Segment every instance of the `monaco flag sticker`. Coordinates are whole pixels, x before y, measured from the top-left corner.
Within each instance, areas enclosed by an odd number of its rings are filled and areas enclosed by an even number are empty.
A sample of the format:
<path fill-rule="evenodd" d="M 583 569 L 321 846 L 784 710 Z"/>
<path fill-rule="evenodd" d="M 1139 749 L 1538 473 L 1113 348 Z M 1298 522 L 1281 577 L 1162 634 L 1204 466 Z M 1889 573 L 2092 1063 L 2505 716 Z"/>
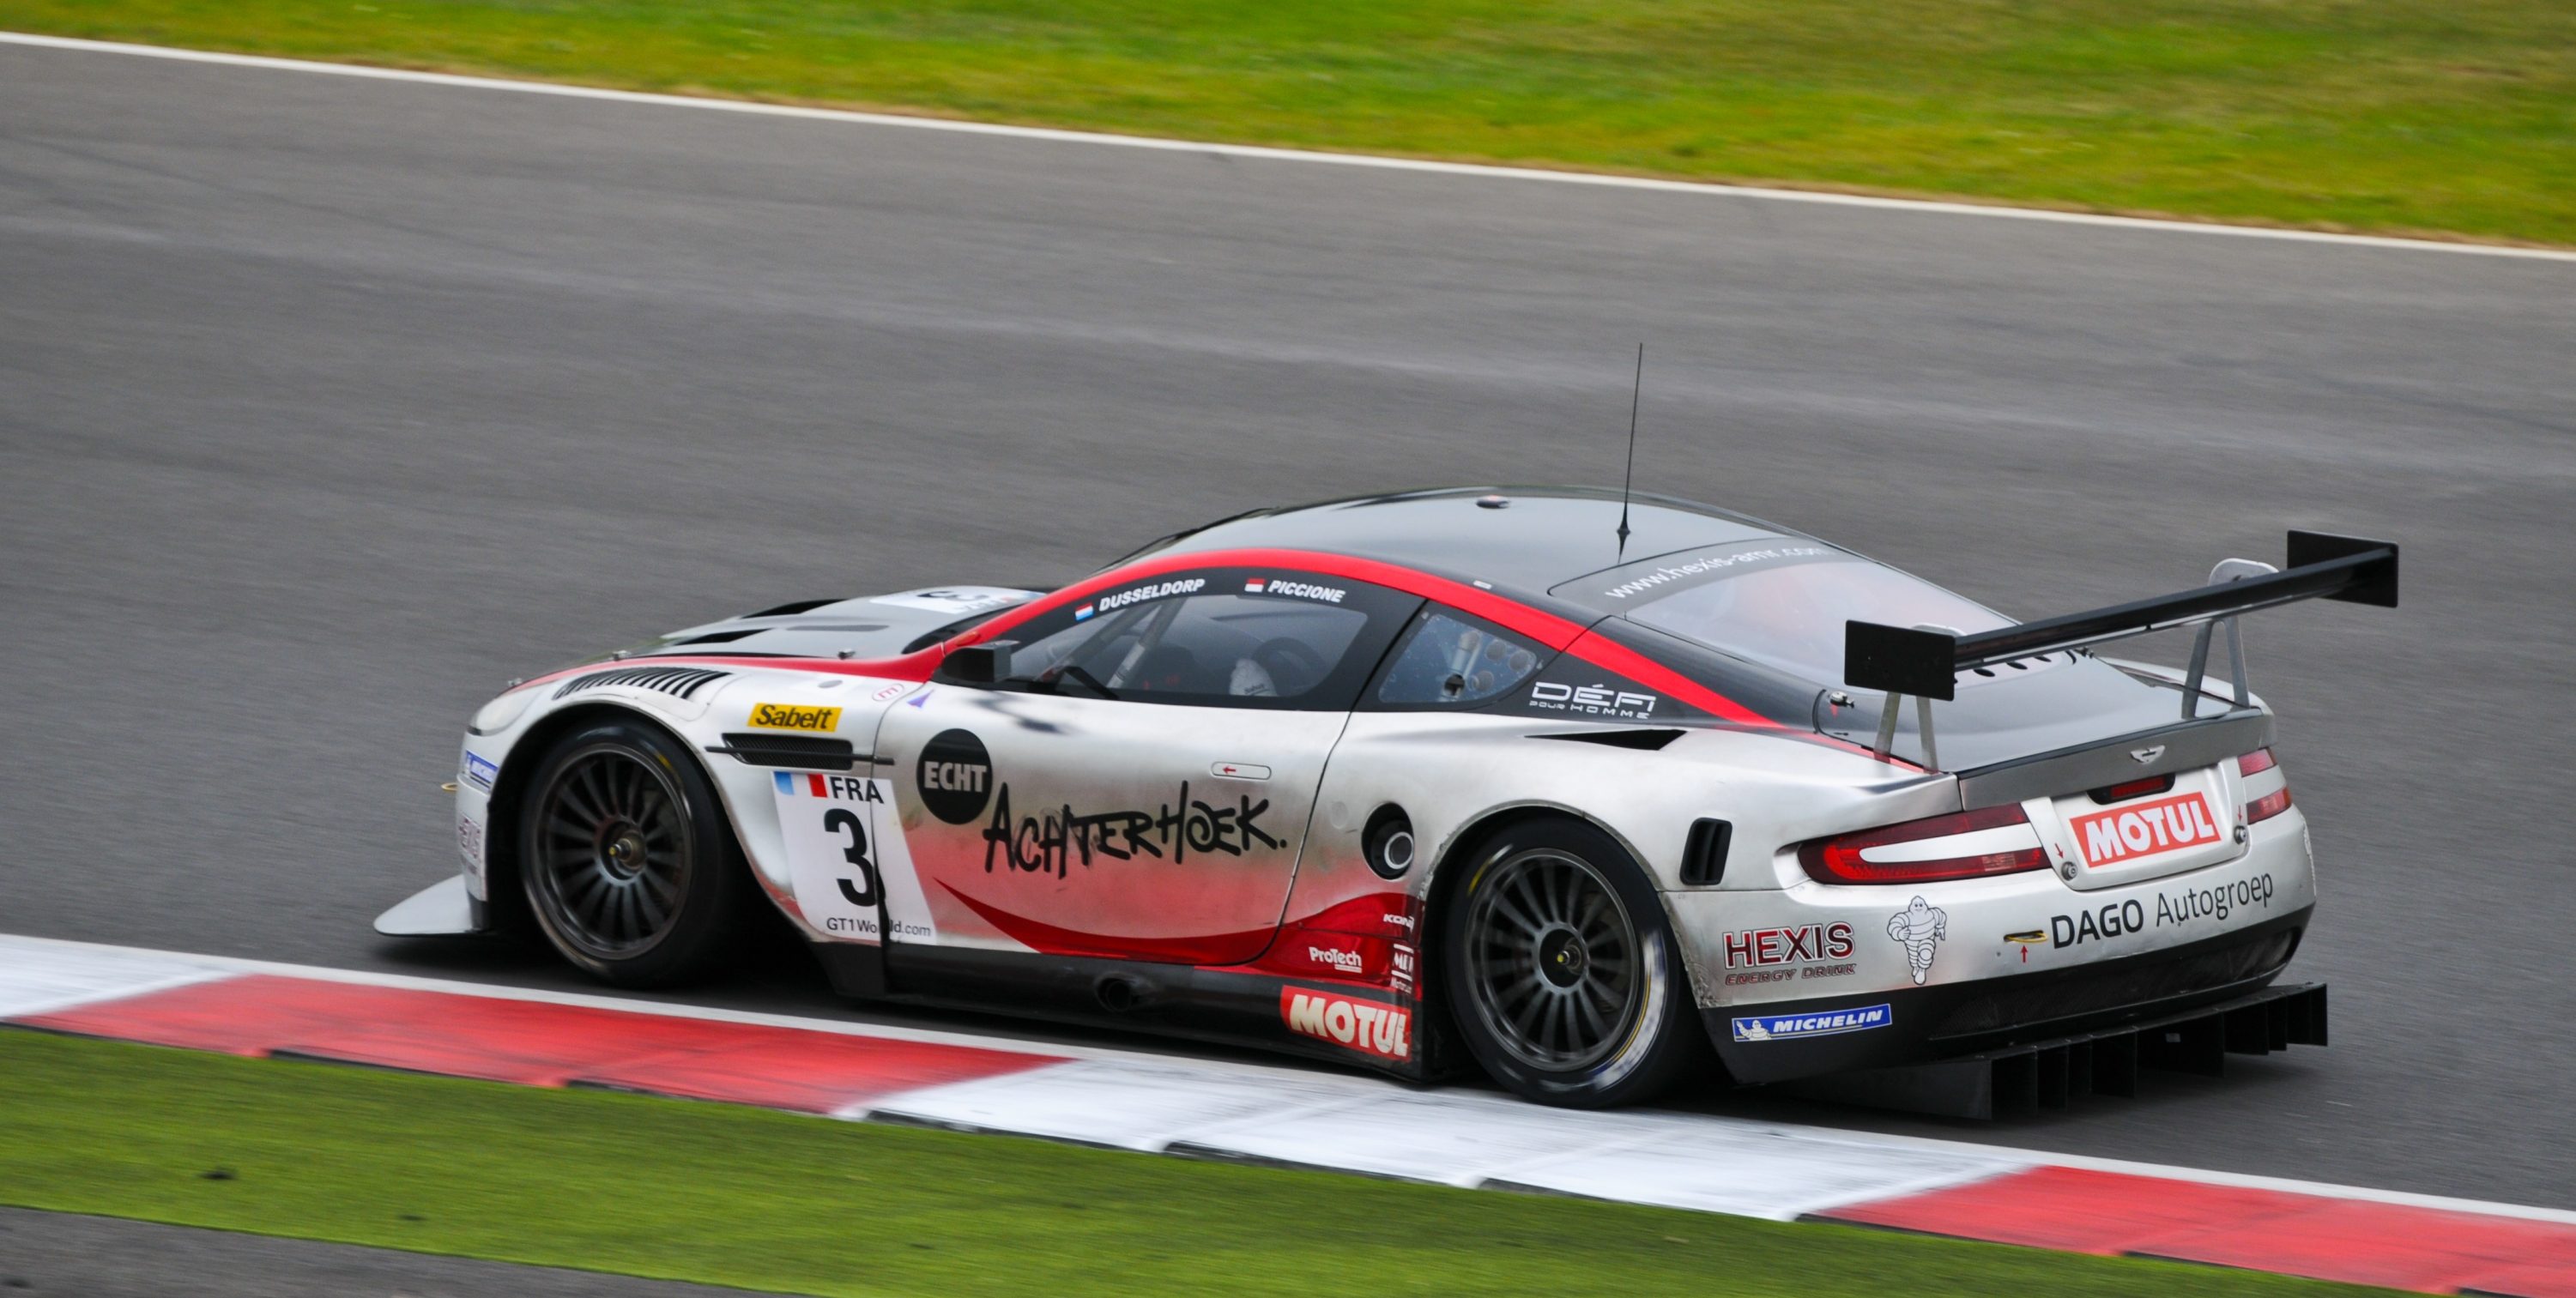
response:
<path fill-rule="evenodd" d="M 2099 868 L 2218 842 L 2223 836 L 2205 798 L 2195 792 L 2074 818 L 2069 822 L 2088 866 Z"/>

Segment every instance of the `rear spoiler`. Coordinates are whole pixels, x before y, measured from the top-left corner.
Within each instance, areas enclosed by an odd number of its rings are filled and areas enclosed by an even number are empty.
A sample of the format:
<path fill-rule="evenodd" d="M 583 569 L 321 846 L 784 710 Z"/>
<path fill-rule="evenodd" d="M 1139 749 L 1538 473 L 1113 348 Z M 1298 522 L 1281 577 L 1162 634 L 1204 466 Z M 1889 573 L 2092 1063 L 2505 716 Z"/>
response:
<path fill-rule="evenodd" d="M 2214 568 L 2208 585 L 2174 594 L 1971 634 L 1940 627 L 1903 628 L 1854 620 L 1847 622 L 1845 681 L 1851 688 L 1887 691 L 1875 753 L 1884 758 L 1892 743 L 1900 699 L 1908 694 L 1918 698 L 1927 759 L 1938 770 L 1932 747 L 1929 699 L 1953 700 L 1958 672 L 2185 626 L 2200 626 L 2184 689 L 2182 718 L 2193 717 L 2216 625 L 2224 623 L 2229 633 L 2234 702 L 2250 707 L 2237 616 L 2306 599 L 2321 598 L 2391 608 L 2398 606 L 2398 546 L 2392 542 L 2293 530 L 2288 533 L 2286 569 L 2246 559 L 2227 559 Z"/>

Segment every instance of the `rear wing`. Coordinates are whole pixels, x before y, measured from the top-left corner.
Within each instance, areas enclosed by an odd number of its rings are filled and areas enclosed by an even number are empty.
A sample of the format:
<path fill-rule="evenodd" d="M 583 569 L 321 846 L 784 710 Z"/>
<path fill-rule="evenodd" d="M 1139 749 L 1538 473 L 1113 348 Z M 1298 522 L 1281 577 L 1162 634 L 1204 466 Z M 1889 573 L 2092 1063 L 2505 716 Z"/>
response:
<path fill-rule="evenodd" d="M 2235 704 L 2250 707 L 2238 615 L 2318 597 L 2393 609 L 2398 603 L 2398 546 L 2390 542 L 2294 530 L 2288 533 L 2286 569 L 2246 559 L 2227 559 L 2214 568 L 2208 585 L 2174 594 L 1971 634 L 1940 627 L 1903 628 L 1859 621 L 1847 621 L 1845 683 L 1853 688 L 1888 692 L 1874 754 L 1884 758 L 1893 742 L 1899 703 L 1906 694 L 1917 698 L 1927 757 L 1938 768 L 1932 749 L 1929 699 L 1953 700 L 1958 672 L 2185 626 L 2200 626 L 2185 684 L 2181 717 L 2193 718 L 2216 625 L 2228 628 Z"/>

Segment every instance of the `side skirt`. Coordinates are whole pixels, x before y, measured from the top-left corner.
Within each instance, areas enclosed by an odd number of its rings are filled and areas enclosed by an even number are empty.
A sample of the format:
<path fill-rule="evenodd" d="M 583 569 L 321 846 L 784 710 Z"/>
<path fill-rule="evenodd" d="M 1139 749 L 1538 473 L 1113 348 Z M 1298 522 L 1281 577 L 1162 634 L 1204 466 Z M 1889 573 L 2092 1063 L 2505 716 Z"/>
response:
<path fill-rule="evenodd" d="M 989 1012 L 1243 1046 L 1367 1069 L 1409 1082 L 1437 1077 L 1439 1048 L 1420 998 L 1400 996 L 1380 987 L 1292 978 L 1256 971 L 1049 954 L 897 944 L 889 948 L 820 942 L 813 947 L 838 993 L 848 996 Z"/>

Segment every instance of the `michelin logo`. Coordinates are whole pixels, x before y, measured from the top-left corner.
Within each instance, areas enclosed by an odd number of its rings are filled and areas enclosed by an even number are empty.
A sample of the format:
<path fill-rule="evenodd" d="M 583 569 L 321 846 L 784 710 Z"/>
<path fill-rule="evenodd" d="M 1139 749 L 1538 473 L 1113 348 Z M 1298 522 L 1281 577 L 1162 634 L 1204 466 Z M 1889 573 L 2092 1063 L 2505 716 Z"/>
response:
<path fill-rule="evenodd" d="M 1732 1038 L 1738 1042 L 1755 1042 L 1844 1033 L 1886 1027 L 1892 1023 L 1892 1006 L 1882 1005 L 1804 1014 L 1772 1015 L 1732 1018 Z"/>

